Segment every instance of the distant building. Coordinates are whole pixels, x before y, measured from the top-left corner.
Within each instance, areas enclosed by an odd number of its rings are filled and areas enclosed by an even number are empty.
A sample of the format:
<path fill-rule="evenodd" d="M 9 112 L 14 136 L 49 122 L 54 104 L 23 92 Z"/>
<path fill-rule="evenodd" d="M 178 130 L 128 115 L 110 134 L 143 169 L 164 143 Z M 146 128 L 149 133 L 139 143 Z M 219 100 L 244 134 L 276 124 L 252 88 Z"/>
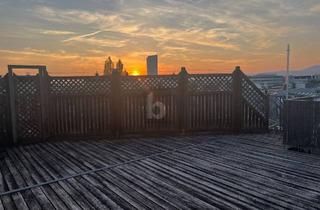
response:
<path fill-rule="evenodd" d="M 105 75 L 111 75 L 113 71 L 117 71 L 120 72 L 121 75 L 128 75 L 128 74 L 124 69 L 124 65 L 120 59 L 119 60 L 116 64 L 116 67 L 114 67 L 114 64 L 111 58 L 112 57 L 107 57 L 109 58 L 105 61 L 104 74 Z"/>
<path fill-rule="evenodd" d="M 109 58 L 105 61 L 104 74 L 105 75 L 111 75 L 114 68 L 114 65 L 111 59 L 111 57 L 107 57 Z"/>
<path fill-rule="evenodd" d="M 308 76 L 293 76 L 292 81 L 294 83 L 294 87 L 298 89 L 303 88 L 313 88 L 319 86 L 320 79 L 320 75 L 310 75 Z"/>
<path fill-rule="evenodd" d="M 116 65 L 116 70 L 122 73 L 124 69 L 124 66 L 121 60 L 119 59 L 118 63 Z"/>
<path fill-rule="evenodd" d="M 255 83 L 258 88 L 266 90 L 275 89 L 279 89 L 279 90 L 283 89 L 285 81 L 285 79 L 283 76 L 272 74 L 261 74 L 259 75 L 251 76 L 250 79 L 253 83 Z"/>
<path fill-rule="evenodd" d="M 150 75 L 158 75 L 158 56 L 156 55 L 151 55 L 153 56 L 148 56 L 147 59 L 147 74 Z"/>

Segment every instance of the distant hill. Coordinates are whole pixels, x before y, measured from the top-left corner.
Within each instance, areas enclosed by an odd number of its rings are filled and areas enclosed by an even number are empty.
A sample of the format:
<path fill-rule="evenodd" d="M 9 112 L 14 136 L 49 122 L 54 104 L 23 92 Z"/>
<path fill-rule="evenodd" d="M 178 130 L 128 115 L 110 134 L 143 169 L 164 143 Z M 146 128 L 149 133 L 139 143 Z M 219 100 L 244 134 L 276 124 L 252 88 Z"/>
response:
<path fill-rule="evenodd" d="M 290 71 L 290 75 L 299 76 L 316 75 L 320 75 L 320 65 L 316 65 L 304 69 L 298 70 L 292 70 Z M 260 75 L 268 75 L 273 74 L 285 76 L 286 75 L 286 71 L 273 71 L 271 72 L 267 72 L 259 74 Z"/>

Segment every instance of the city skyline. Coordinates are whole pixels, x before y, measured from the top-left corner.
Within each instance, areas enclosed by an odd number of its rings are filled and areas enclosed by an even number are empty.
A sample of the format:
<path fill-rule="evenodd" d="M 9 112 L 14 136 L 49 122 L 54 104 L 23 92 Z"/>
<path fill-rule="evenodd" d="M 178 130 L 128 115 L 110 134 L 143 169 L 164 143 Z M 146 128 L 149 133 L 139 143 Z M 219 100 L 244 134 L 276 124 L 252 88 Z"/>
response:
<path fill-rule="evenodd" d="M 81 1 L 71 0 L 67 2 L 59 0 L 32 0 L 28 1 L 16 0 L 2 0 L 0 4 L 0 75 L 6 73 L 8 64 L 46 64 L 51 75 L 92 75 L 96 72 L 103 74 L 104 59 L 109 55 L 124 60 L 129 73 L 136 72 L 146 74 L 145 58 L 149 55 L 158 54 L 161 61 L 159 65 L 159 74 L 168 74 L 177 73 L 181 66 L 186 66 L 189 73 L 200 73 L 231 72 L 235 66 L 241 66 L 246 73 L 255 73 L 285 69 L 286 61 L 285 48 L 289 42 L 292 46 L 292 69 L 300 69 L 314 65 L 320 64 L 320 58 L 319 54 L 320 42 L 318 22 L 320 22 L 320 3 L 314 0 L 299 1 L 295 0 L 289 0 L 277 1 L 273 0 L 263 1 L 252 0 L 240 1 L 232 0 L 222 1 L 218 0 L 214 1 L 204 0 L 195 1 L 161 0 L 157 1 L 151 0 L 98 0 Z"/>

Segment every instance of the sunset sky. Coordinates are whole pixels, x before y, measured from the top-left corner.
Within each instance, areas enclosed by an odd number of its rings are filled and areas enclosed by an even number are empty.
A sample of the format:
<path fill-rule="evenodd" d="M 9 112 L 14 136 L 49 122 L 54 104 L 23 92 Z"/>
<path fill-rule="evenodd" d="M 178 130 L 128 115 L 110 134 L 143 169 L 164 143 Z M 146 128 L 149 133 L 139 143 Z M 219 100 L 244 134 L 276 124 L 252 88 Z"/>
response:
<path fill-rule="evenodd" d="M 0 0 L 0 74 L 4 74 L 7 70 L 7 64 L 43 64 L 48 66 L 49 73 L 53 75 L 92 75 L 97 71 L 102 74 L 104 61 L 109 55 L 115 60 L 121 57 L 128 72 L 139 71 L 143 75 L 146 68 L 145 60 L 147 55 L 158 53 L 159 57 L 160 74 L 170 74 L 178 71 L 181 66 L 186 66 L 189 72 L 196 73 L 230 72 L 235 66 L 240 65 L 246 73 L 252 73 L 285 69 L 285 48 L 289 42 L 292 46 L 292 67 L 298 69 L 320 64 L 320 0 Z"/>

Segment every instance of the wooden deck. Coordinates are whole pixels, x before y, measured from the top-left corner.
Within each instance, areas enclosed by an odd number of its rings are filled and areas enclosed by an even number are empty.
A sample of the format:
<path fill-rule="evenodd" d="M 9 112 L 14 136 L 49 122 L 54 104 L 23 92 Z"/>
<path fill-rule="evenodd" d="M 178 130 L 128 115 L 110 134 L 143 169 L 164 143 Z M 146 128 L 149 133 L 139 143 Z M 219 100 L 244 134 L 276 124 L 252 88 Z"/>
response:
<path fill-rule="evenodd" d="M 0 154 L 1 162 L 0 185 L 0 209 L 179 209 L 282 209 L 286 208 L 295 209 L 320 209 L 320 156 L 299 153 L 285 150 L 279 142 L 279 137 L 270 135 L 242 135 L 240 136 L 205 136 L 149 138 L 134 138 L 117 140 L 107 139 L 90 139 L 74 142 L 69 141 L 49 143 L 43 143 L 7 149 Z"/>

